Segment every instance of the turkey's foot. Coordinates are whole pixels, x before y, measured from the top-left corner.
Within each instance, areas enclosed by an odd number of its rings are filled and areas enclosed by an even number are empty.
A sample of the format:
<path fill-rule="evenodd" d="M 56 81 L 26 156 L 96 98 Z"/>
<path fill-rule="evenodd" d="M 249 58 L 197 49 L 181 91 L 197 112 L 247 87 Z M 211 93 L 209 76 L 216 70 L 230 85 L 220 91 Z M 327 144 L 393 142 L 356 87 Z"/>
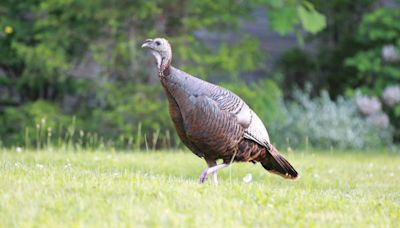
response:
<path fill-rule="evenodd" d="M 203 184 L 208 178 L 208 173 L 207 172 L 208 168 L 206 169 L 202 172 L 202 173 L 199 178 L 199 183 Z"/>
<path fill-rule="evenodd" d="M 214 177 L 213 179 L 215 184 L 218 184 L 217 176 L 217 172 L 218 170 L 226 167 L 230 165 L 224 163 L 222 164 L 221 164 L 205 169 L 202 173 L 199 178 L 199 183 L 204 183 L 207 179 L 209 174 L 213 173 Z"/>

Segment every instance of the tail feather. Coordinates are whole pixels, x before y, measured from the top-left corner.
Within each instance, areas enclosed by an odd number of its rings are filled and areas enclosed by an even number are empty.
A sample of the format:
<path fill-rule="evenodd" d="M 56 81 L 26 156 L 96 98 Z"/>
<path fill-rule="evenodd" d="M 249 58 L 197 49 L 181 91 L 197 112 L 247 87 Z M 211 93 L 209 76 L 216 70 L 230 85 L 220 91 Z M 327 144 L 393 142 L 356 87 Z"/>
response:
<path fill-rule="evenodd" d="M 266 158 L 262 161 L 261 162 L 262 166 L 268 171 L 272 173 L 276 174 L 288 179 L 293 179 L 293 180 L 298 178 L 298 174 L 297 172 L 291 164 L 281 155 L 279 153 L 276 148 L 272 145 L 270 144 L 269 146 Z"/>

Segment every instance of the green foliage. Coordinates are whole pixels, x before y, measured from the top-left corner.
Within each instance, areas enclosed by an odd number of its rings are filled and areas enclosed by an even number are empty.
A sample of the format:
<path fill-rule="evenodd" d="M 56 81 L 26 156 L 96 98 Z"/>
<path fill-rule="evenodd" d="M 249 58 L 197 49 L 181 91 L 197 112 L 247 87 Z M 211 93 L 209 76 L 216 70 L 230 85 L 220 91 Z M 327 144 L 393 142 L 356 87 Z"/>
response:
<path fill-rule="evenodd" d="M 174 65 L 202 78 L 206 78 L 210 75 L 219 75 L 218 80 L 239 82 L 241 73 L 261 69 L 265 55 L 259 47 L 259 41 L 246 35 L 235 32 L 242 19 L 250 19 L 253 10 L 261 7 L 270 9 L 273 15 L 271 25 L 274 30 L 282 31 L 280 24 L 285 24 L 284 32 L 294 31 L 299 26 L 303 26 L 306 31 L 313 32 L 318 30 L 314 23 L 320 23 L 321 17 L 311 21 L 306 18 L 319 15 L 308 2 L 287 0 L 283 1 L 270 0 L 236 1 L 227 0 L 219 1 L 194 1 L 168 0 L 154 1 L 136 0 L 132 1 L 118 0 L 114 1 L 102 0 L 97 1 L 69 0 L 20 1 L 4 0 L 0 6 L 0 73 L 4 72 L 5 76 L 0 76 L 0 90 L 8 91 L 0 96 L 0 117 L 5 125 L 0 131 L 2 138 L 6 145 L 23 144 L 28 137 L 31 144 L 39 144 L 40 140 L 35 139 L 37 119 L 47 119 L 47 128 L 63 128 L 57 137 L 69 141 L 78 140 L 81 135 L 94 134 L 95 138 L 131 144 L 135 135 L 141 135 L 141 141 L 137 138 L 136 148 L 143 146 L 158 147 L 164 136 L 171 142 L 176 138 L 167 113 L 166 101 L 155 74 L 147 66 L 148 56 L 140 48 L 140 44 L 145 38 L 157 36 L 168 36 L 174 49 Z M 220 44 L 216 47 L 205 44 L 195 36 L 195 31 L 206 30 L 211 32 L 224 30 L 236 36 L 233 41 Z M 262 111 L 262 103 L 268 104 L 275 111 L 275 97 L 269 98 L 265 92 L 261 102 L 253 106 Z M 262 92 L 264 86 L 274 94 L 278 94 L 280 90 L 270 83 L 251 87 Z M 286 10 L 295 11 L 295 18 L 289 23 L 285 22 L 288 15 L 273 13 Z M 267 119 L 276 117 L 278 110 L 273 115 L 265 114 Z M 164 145 L 178 145 L 178 141 Z M 256 94 L 252 92 L 251 97 L 255 101 Z M 46 110 L 43 114 L 36 110 Z"/>
<path fill-rule="evenodd" d="M 390 7 L 377 8 L 374 1 L 370 0 L 366 1 L 362 0 L 353 1 L 347 0 L 335 0 L 331 1 L 313 0 L 313 5 L 327 17 L 329 22 L 325 30 L 312 38 L 318 47 L 316 54 L 307 50 L 296 49 L 287 51 L 279 62 L 280 70 L 285 77 L 281 81 L 282 86 L 297 86 L 304 89 L 305 82 L 312 82 L 313 86 L 312 96 L 317 96 L 321 90 L 326 90 L 335 98 L 344 94 L 349 95 L 354 95 L 356 90 L 360 90 L 365 94 L 377 96 L 381 96 L 383 90 L 390 85 L 396 85 L 400 83 L 400 63 L 399 59 L 400 51 L 400 26 L 397 22 L 400 18 L 399 4 L 398 0 Z M 389 114 L 391 124 L 395 127 L 394 140 L 399 141 L 399 136 L 400 121 L 394 110 L 388 108 L 384 111 Z M 385 59 L 383 55 L 385 47 L 391 49 L 392 60 Z M 285 97 L 292 98 L 292 90 L 286 90 Z"/>
<path fill-rule="evenodd" d="M 270 1 L 271 9 L 268 14 L 269 20 L 273 29 L 283 35 L 289 32 L 292 32 L 296 26 L 301 25 L 303 29 L 307 32 L 314 34 L 319 32 L 326 27 L 326 20 L 325 16 L 318 12 L 310 2 L 306 1 L 296 1 L 287 0 L 283 1 Z"/>
<path fill-rule="evenodd" d="M 298 22 L 298 18 L 296 14 L 296 9 L 295 7 L 291 7 L 285 8 L 287 7 L 283 7 L 274 10 L 268 14 L 269 19 L 272 27 L 276 31 L 283 35 L 287 33 L 292 31 L 293 26 L 295 26 Z"/>
<path fill-rule="evenodd" d="M 350 89 L 366 84 L 364 78 L 357 76 L 357 69 L 349 66 L 345 64 L 345 60 L 349 57 L 354 56 L 359 50 L 366 50 L 366 46 L 358 41 L 356 32 L 362 19 L 362 15 L 368 14 L 376 1 L 370 0 L 332 0 L 328 1 L 322 0 L 310 0 L 314 7 L 326 17 L 326 28 L 314 36 L 308 36 L 306 41 L 314 41 L 306 48 L 293 50 L 289 50 L 286 54 L 282 56 L 279 66 L 285 78 L 282 82 L 282 86 L 286 86 L 285 83 L 289 82 L 303 88 L 305 80 L 313 83 L 313 95 L 318 95 L 319 91 L 326 89 L 334 98 L 343 94 Z M 312 21 L 312 16 L 307 18 Z"/>
<path fill-rule="evenodd" d="M 247 37 L 237 43 L 233 44 L 228 44 L 224 43 L 220 45 L 218 49 L 206 47 L 194 39 L 190 39 L 187 41 L 193 49 L 189 49 L 185 46 L 179 44 L 174 50 L 178 59 L 178 62 L 182 62 L 180 68 L 200 78 L 205 78 L 212 73 L 217 73 L 229 80 L 237 80 L 241 72 L 246 72 L 255 70 L 260 68 L 264 56 L 259 48 L 259 42 L 252 38 Z M 204 50 L 208 50 L 209 54 L 204 54 Z M 183 64 L 190 62 L 193 64 Z M 242 57 L 246 55 L 246 59 Z"/>
<path fill-rule="evenodd" d="M 299 17 L 301 21 L 303 28 L 304 26 L 305 31 L 315 34 L 317 33 L 326 27 L 326 20 L 325 16 L 318 12 L 311 3 L 307 2 L 303 2 L 305 3 L 299 7 L 298 10 Z"/>
<path fill-rule="evenodd" d="M 222 0 L 217 2 L 210 0 L 204 0 L 202 1 L 187 1 L 187 3 L 183 5 L 185 9 L 182 13 L 186 13 L 192 16 L 183 18 L 183 25 L 190 29 L 197 29 L 207 27 L 207 28 L 216 29 L 226 28 L 228 26 L 237 25 L 238 22 L 237 17 L 248 17 L 250 11 L 254 5 L 254 1 L 250 1 L 234 2 L 231 0 Z M 179 0 L 177 4 L 181 4 Z M 175 18 L 175 20 L 179 20 L 179 18 Z"/>
<path fill-rule="evenodd" d="M 400 26 L 398 22 L 400 18 L 400 11 L 396 8 L 382 8 L 364 16 L 358 30 L 358 40 L 368 47 L 366 50 L 359 50 L 356 55 L 347 59 L 345 64 L 355 67 L 358 71 L 359 77 L 368 80 L 367 86 L 372 89 L 373 93 L 377 94 L 381 93 L 386 86 L 396 82 L 400 82 L 400 60 L 393 63 L 385 61 L 382 56 L 382 50 L 385 45 L 392 45 L 399 50 L 400 48 Z"/>
<path fill-rule="evenodd" d="M 285 97 L 290 98 L 293 96 L 293 90 L 297 88 L 305 89 L 307 85 L 311 82 L 313 82 L 314 87 L 317 87 L 318 79 L 319 79 L 315 73 L 317 67 L 316 60 L 313 58 L 303 50 L 298 48 L 293 48 L 284 53 L 278 62 L 277 66 L 284 76 L 280 77 L 280 84 L 286 88 L 284 91 Z"/>
<path fill-rule="evenodd" d="M 138 85 L 118 86 L 110 83 L 105 90 L 108 95 L 105 102 L 109 105 L 103 109 L 95 109 L 90 117 L 93 120 L 88 120 L 91 131 L 95 131 L 108 138 L 116 138 L 119 136 L 123 136 L 127 138 L 132 137 L 135 133 L 139 131 L 139 127 L 145 130 L 141 133 L 146 135 L 147 139 L 151 140 L 153 137 L 153 133 L 158 132 L 162 134 L 162 137 L 166 137 L 167 134 L 174 132 L 171 121 L 167 112 L 168 108 L 166 98 L 164 97 L 159 85 L 148 86 L 142 85 Z"/>
<path fill-rule="evenodd" d="M 400 104 L 396 105 L 394 108 L 394 110 L 393 108 L 396 117 L 400 117 Z"/>
<path fill-rule="evenodd" d="M 12 107 L 6 108 L 0 116 L 0 122 L 2 126 L 0 133 L 2 136 L 3 143 L 8 146 L 14 145 L 25 146 L 30 147 L 28 146 L 40 145 L 40 143 L 46 142 L 49 134 L 55 136 L 60 135 L 60 129 L 65 128 L 72 124 L 72 118 L 62 114 L 57 106 L 41 100 L 32 103 L 28 103 L 22 106 L 16 108 Z"/>
<path fill-rule="evenodd" d="M 399 37 L 400 25 L 397 23 L 400 16 L 400 13 L 395 6 L 394 8 L 381 8 L 374 11 L 364 16 L 362 21 L 359 27 L 359 38 L 367 42 L 385 42 L 390 41 L 394 42 L 398 41 Z"/>
<path fill-rule="evenodd" d="M 290 147 L 309 146 L 321 148 L 349 148 L 358 149 L 377 148 L 390 145 L 393 137 L 392 133 L 392 129 L 375 127 L 370 124 L 359 114 L 354 98 L 348 98 L 338 97 L 336 101 L 332 100 L 327 92 L 323 91 L 319 97 L 312 99 L 309 94 L 298 91 L 295 94 L 295 101 L 286 105 L 285 121 L 272 125 L 269 131 L 274 131 L 274 134 L 280 137 L 272 137 L 272 141 L 276 140 L 281 145 L 286 145 Z"/>
<path fill-rule="evenodd" d="M 367 48 L 361 49 L 353 56 L 346 58 L 346 65 L 354 67 L 358 70 L 358 78 L 366 82 L 360 87 L 364 93 L 377 96 L 381 95 L 383 90 L 388 86 L 393 85 L 400 84 L 400 26 L 398 22 L 400 19 L 400 12 L 397 6 L 393 8 L 386 8 L 378 9 L 364 16 L 357 32 L 357 39 Z M 391 123 L 395 126 L 395 140 L 400 141 L 400 115 L 397 114 L 398 106 L 391 109 L 387 108 Z M 386 60 L 383 55 L 384 49 L 388 44 L 394 49 L 394 53 L 390 53 L 396 58 L 397 54 L 397 60 L 391 61 Z"/>

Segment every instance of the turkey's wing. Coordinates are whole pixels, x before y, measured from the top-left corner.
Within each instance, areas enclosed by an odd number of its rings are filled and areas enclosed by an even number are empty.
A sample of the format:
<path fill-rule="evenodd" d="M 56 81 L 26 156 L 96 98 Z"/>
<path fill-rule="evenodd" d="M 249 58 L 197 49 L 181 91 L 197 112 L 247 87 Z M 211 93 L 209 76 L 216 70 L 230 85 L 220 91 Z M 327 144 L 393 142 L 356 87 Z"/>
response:
<path fill-rule="evenodd" d="M 191 105 L 185 109 L 185 107 L 181 107 L 181 108 L 186 134 L 191 141 L 202 150 L 207 153 L 217 153 L 232 152 L 238 143 L 243 138 L 244 128 L 239 124 L 235 115 L 227 111 L 221 110 L 217 103 L 206 96 L 191 96 L 189 97 Z"/>

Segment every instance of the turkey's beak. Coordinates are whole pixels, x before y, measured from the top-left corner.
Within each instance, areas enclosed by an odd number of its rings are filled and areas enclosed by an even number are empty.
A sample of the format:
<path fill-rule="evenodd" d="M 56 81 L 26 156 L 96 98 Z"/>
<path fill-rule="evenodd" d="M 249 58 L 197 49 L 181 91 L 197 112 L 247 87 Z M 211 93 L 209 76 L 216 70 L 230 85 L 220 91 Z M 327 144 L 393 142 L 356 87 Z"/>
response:
<path fill-rule="evenodd" d="M 142 45 L 141 47 L 144 48 L 150 48 L 150 46 L 153 40 L 152 39 L 149 39 L 145 40 L 145 41 Z"/>

